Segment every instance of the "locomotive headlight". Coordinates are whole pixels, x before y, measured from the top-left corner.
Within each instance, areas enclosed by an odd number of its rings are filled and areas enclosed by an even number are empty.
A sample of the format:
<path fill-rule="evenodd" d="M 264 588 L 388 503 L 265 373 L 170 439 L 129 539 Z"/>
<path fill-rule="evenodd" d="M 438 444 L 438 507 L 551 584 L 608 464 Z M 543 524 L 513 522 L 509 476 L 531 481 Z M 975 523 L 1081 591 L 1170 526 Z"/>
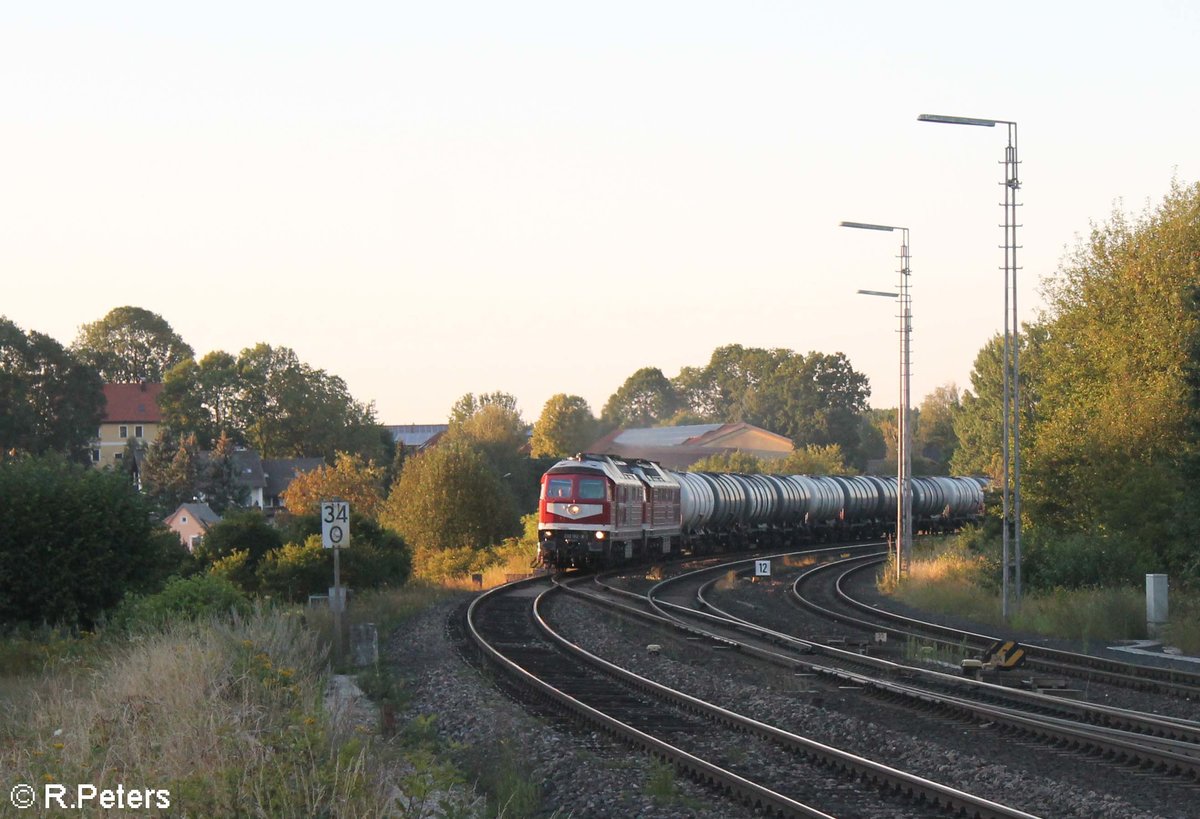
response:
<path fill-rule="evenodd" d="M 578 515 L 581 510 L 580 506 L 576 504 L 572 504 L 567 507 L 567 511 L 572 515 Z"/>
<path fill-rule="evenodd" d="M 597 530 L 595 534 L 596 539 L 601 540 L 605 539 L 606 533 L 603 531 Z"/>

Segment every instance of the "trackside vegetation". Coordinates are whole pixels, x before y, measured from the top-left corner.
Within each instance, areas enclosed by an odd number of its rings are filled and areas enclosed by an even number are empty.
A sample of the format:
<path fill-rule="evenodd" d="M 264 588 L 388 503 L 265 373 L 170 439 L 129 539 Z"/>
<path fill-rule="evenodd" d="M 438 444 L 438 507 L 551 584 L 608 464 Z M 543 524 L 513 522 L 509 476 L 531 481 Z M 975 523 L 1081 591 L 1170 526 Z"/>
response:
<path fill-rule="evenodd" d="M 883 573 L 880 586 L 901 601 L 919 610 L 949 614 L 996 628 L 996 633 L 1013 630 L 1071 639 L 1094 645 L 1147 638 L 1144 584 L 1075 585 L 1071 587 L 1050 585 L 1040 576 L 1036 559 L 1031 565 L 1030 581 L 1020 604 L 1006 622 L 1002 614 L 1001 591 L 997 583 L 999 556 L 978 529 L 948 538 L 917 538 L 909 574 L 898 587 L 890 570 Z M 1171 623 L 1163 636 L 1166 642 L 1191 655 L 1200 654 L 1200 595 L 1186 588 L 1171 591 Z"/>

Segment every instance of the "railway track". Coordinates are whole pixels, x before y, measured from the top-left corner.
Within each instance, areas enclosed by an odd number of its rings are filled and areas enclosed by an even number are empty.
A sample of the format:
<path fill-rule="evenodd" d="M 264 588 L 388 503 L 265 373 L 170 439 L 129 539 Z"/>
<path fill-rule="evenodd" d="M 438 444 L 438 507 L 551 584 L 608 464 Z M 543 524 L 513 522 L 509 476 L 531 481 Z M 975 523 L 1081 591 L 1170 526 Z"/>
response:
<path fill-rule="evenodd" d="M 566 595 L 565 587 L 543 579 L 498 588 L 477 598 L 467 613 L 467 632 L 488 660 L 540 698 L 661 759 L 759 811 L 778 816 L 850 816 L 897 815 L 897 805 L 903 805 L 900 815 L 925 816 L 1026 817 L 1025 813 L 833 748 L 763 723 L 634 674 L 585 651 L 555 632 L 544 614 Z M 754 761 L 771 754 L 770 770 L 778 770 L 781 746 L 790 751 L 789 773 L 763 781 Z"/>
<path fill-rule="evenodd" d="M 884 631 L 899 638 L 920 637 L 945 647 L 982 652 L 1001 638 L 963 630 L 886 611 L 856 598 L 846 590 L 849 581 L 865 573 L 876 571 L 883 558 L 861 557 L 846 561 L 845 565 L 831 564 L 816 567 L 798 578 L 794 588 L 794 597 L 799 603 L 824 616 L 861 630 L 864 634 Z M 1063 676 L 1087 682 L 1095 682 L 1200 701 L 1200 674 L 1177 669 L 1115 661 L 1109 658 L 1025 643 L 1026 665 L 1033 670 L 1048 676 Z M 837 573 L 836 583 L 823 582 L 822 574 Z M 827 591 L 821 592 L 823 600 L 806 590 L 834 589 L 833 597 Z"/>
<path fill-rule="evenodd" d="M 742 649 L 775 662 L 788 663 L 903 704 L 999 728 L 1011 734 L 1190 781 L 1200 780 L 1200 724 L 1193 721 L 1067 700 L 1060 697 L 1012 689 L 909 666 L 806 640 L 758 625 L 717 607 L 705 597 L 716 581 L 704 577 L 728 572 L 734 564 L 711 566 L 661 582 L 645 593 L 649 604 L 660 616 L 700 623 L 704 633 L 728 639 Z M 820 570 L 816 569 L 801 574 L 801 578 Z M 820 662 L 805 658 L 818 655 Z"/>

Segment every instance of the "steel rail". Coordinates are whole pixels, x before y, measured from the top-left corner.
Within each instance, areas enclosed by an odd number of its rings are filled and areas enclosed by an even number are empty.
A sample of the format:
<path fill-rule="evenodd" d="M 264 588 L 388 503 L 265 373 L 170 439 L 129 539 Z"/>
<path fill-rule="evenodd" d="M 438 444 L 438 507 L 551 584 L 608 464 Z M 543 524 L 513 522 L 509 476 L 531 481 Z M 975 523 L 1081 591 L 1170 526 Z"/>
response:
<path fill-rule="evenodd" d="M 922 676 L 936 681 L 987 692 L 1003 693 L 1006 697 L 1025 701 L 1037 707 L 1048 707 L 1100 720 L 1117 720 L 1121 716 L 1139 730 L 1096 725 L 1019 711 L 1008 707 L 982 703 L 840 669 L 784 658 L 803 666 L 808 671 L 835 677 L 851 684 L 870 687 L 893 696 L 953 711 L 970 719 L 996 723 L 1050 742 L 1134 764 L 1150 765 L 1163 772 L 1200 779 L 1200 745 L 1195 744 L 1200 724 L 1090 704 L 1069 702 L 1056 697 L 999 686 L 865 656 L 788 635 L 758 625 L 716 607 L 705 599 L 704 591 L 717 581 L 709 581 L 696 590 L 697 603 L 707 610 L 699 611 L 674 603 L 658 600 L 657 611 L 664 607 L 718 625 L 742 630 L 775 643 L 874 667 L 892 676 L 899 674 Z M 680 575 L 653 587 L 658 590 L 666 583 L 727 568 L 728 564 Z M 698 634 L 717 640 L 729 640 L 725 636 L 702 631 Z M 774 653 L 761 649 L 753 652 L 761 656 Z M 738 648 L 749 649 L 745 643 L 736 643 Z"/>
<path fill-rule="evenodd" d="M 526 686 L 587 722 L 666 761 L 696 778 L 727 790 L 737 798 L 761 810 L 768 810 L 774 815 L 804 817 L 808 819 L 834 819 L 830 815 L 771 790 L 676 747 L 586 704 L 544 681 L 508 657 L 484 637 L 476 625 L 476 616 L 482 604 L 493 596 L 511 591 L 512 583 L 488 591 L 473 600 L 467 611 L 467 627 L 472 639 L 485 653 L 488 659 Z M 536 613 L 537 603 L 535 599 L 535 619 L 541 629 L 546 627 L 543 619 Z M 558 587 L 553 586 L 541 595 L 553 592 Z"/>
<path fill-rule="evenodd" d="M 1024 643 L 1027 661 L 1044 670 L 1087 676 L 1125 687 L 1193 698 L 1200 695 L 1200 674 L 1184 671 L 1121 662 L 1101 657 Z M 871 568 L 874 564 L 866 562 L 849 570 L 837 580 L 837 594 L 846 604 L 884 620 L 941 635 L 958 644 L 964 639 L 974 641 L 977 647 L 985 648 L 1001 638 L 968 631 L 905 616 L 876 607 L 852 597 L 845 591 L 843 582 L 850 574 Z M 833 615 L 845 622 L 853 622 L 869 628 L 877 628 L 878 624 L 834 612 Z M 829 565 L 818 569 L 831 569 Z"/>
<path fill-rule="evenodd" d="M 867 759 L 766 724 L 671 688 L 617 666 L 581 648 L 555 632 L 545 621 L 538 610 L 544 595 L 534 603 L 535 618 L 543 632 L 566 650 L 611 675 L 693 713 L 697 713 L 740 730 L 751 731 L 797 753 L 814 758 L 826 765 L 898 793 L 920 798 L 979 819 L 987 817 L 1029 817 L 1029 814 L 936 782 Z"/>

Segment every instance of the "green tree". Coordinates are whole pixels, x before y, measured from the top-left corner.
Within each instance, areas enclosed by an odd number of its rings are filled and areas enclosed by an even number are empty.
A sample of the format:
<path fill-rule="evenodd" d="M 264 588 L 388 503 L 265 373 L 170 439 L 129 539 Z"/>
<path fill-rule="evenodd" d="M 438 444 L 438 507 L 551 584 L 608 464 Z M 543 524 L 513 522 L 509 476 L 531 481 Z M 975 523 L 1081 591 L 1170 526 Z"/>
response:
<path fill-rule="evenodd" d="M 679 400 L 673 385 L 658 368 L 646 367 L 638 370 L 625 381 L 622 385 L 607 401 L 602 411 L 602 420 L 610 427 L 648 427 L 664 423 L 675 414 L 679 406 Z"/>
<path fill-rule="evenodd" d="M 516 398 L 511 394 L 499 391 L 477 395 L 469 392 L 457 400 L 451 409 L 449 419 L 450 426 L 460 425 L 475 415 L 485 406 L 495 405 L 511 413 L 519 415 Z"/>
<path fill-rule="evenodd" d="M 9 451 L 37 454 L 59 452 L 74 460 L 83 461 L 88 457 L 89 443 L 95 436 L 104 411 L 104 399 L 101 380 L 94 369 L 80 362 L 49 336 L 32 331 L 27 334 L 6 318 L 0 316 L 0 455 Z"/>
<path fill-rule="evenodd" d="M 1161 203 L 1134 220 L 1118 213 L 1081 242 L 1046 289 L 1049 317 L 1036 422 L 1028 440 L 1022 427 L 1025 502 L 1029 512 L 1044 523 L 1066 531 L 1120 531 L 1167 570 L 1180 567 L 1192 553 L 1192 546 L 1174 543 L 1171 537 L 1183 487 L 1179 456 L 1189 438 L 1188 367 L 1197 318 L 1190 305 L 1190 292 L 1200 278 L 1200 184 L 1187 187 L 1174 184 Z"/>
<path fill-rule="evenodd" d="M 239 392 L 237 403 L 237 426 L 243 431 L 247 443 L 265 457 L 279 458 L 317 456 L 333 461 L 338 451 L 355 453 L 379 463 L 391 459 L 390 434 L 376 422 L 373 406 L 355 402 L 341 378 L 303 364 L 292 349 L 260 344 L 242 352 L 238 360 Z"/>
<path fill-rule="evenodd" d="M 182 503 L 191 501 L 195 498 L 200 481 L 202 467 L 199 458 L 199 448 L 195 436 L 191 434 L 177 436 L 167 428 L 151 443 L 142 462 L 140 476 L 142 489 L 160 516 L 168 515 Z"/>
<path fill-rule="evenodd" d="M 510 495 L 515 506 L 522 509 L 536 508 L 539 481 L 526 451 L 528 440 L 527 427 L 516 407 L 515 399 L 505 393 L 493 393 L 475 402 L 475 411 L 468 415 L 464 414 L 473 397 L 468 393 L 457 404 L 444 440 L 448 442 L 460 442 L 480 451 L 501 480 L 502 490 Z"/>
<path fill-rule="evenodd" d="M 582 397 L 560 393 L 553 396 L 547 401 L 538 420 L 534 425 L 531 441 L 531 454 L 535 457 L 565 457 L 582 452 L 596 437 L 597 423 L 587 403 Z"/>
<path fill-rule="evenodd" d="M 897 445 L 896 436 L 897 428 L 895 423 L 896 409 L 869 409 L 860 416 L 859 430 L 860 452 L 864 463 L 873 460 L 889 461 L 894 472 Z"/>
<path fill-rule="evenodd" d="M 1187 288 L 1184 305 L 1189 318 L 1190 331 L 1188 335 L 1185 364 L 1183 372 L 1186 400 L 1186 425 L 1180 455 L 1180 475 L 1182 487 L 1179 511 L 1173 523 L 1172 544 L 1191 544 L 1200 541 L 1200 284 Z M 1172 562 L 1181 567 L 1186 577 L 1200 580 L 1200 551 L 1190 550 L 1190 554 L 1174 556 Z"/>
<path fill-rule="evenodd" d="M 146 501 L 122 475 L 70 463 L 58 456 L 16 458 L 0 463 L 0 573 L 0 624 L 36 624 L 92 625 L 102 613 L 116 605 L 126 593 L 154 591 L 170 572 L 177 570 L 187 555 L 176 536 L 153 522 Z"/>
<path fill-rule="evenodd" d="M 801 355 L 786 349 L 765 349 L 728 345 L 716 349 L 704 368 L 685 368 L 675 382 L 677 390 L 693 413 L 722 422 L 743 421 L 789 437 L 797 446 L 838 444 L 850 462 L 857 463 L 864 459 L 860 451 L 860 417 L 870 393 L 866 378 L 854 370 L 844 355 L 816 353 Z"/>
<path fill-rule="evenodd" d="M 961 402 L 957 386 L 952 383 L 937 388 L 923 399 L 916 416 L 913 435 L 914 457 L 919 456 L 928 460 L 937 474 L 948 474 L 949 465 L 958 444 L 954 429 L 955 416 L 961 411 Z"/>
<path fill-rule="evenodd" d="M 996 485 L 1000 483 L 1003 470 L 1002 444 L 1003 394 L 1003 338 L 999 334 L 988 341 L 977 355 L 971 375 L 972 389 L 962 392 L 960 409 L 953 415 L 953 427 L 957 445 L 950 460 L 949 471 L 957 475 L 974 474 L 988 476 Z M 1023 449 L 1032 445 L 1039 413 L 1040 395 L 1044 390 L 1041 372 L 1049 330 L 1043 323 L 1024 326 L 1022 335 L 1013 341 L 1021 346 L 1019 353 L 1021 386 L 1021 442 Z"/>
<path fill-rule="evenodd" d="M 408 459 L 399 481 L 393 487 L 380 513 L 380 523 L 398 533 L 415 549 L 417 567 L 440 552 L 457 548 L 481 549 L 520 532 L 519 516 L 500 476 L 479 450 L 463 441 L 448 441 Z"/>
<path fill-rule="evenodd" d="M 223 433 L 239 445 L 245 444 L 243 425 L 246 419 L 239 414 L 241 392 L 237 361 L 235 357 L 225 351 L 214 351 L 203 357 L 199 362 L 189 358 L 167 371 L 158 401 L 164 424 L 180 434 L 189 433 L 195 434 L 201 447 L 211 448 Z"/>
<path fill-rule="evenodd" d="M 100 320 L 83 325 L 72 347 L 73 351 L 85 362 L 94 367 L 105 381 L 115 383 L 134 383 L 139 381 L 162 382 L 167 371 L 177 364 L 193 357 L 193 351 L 161 316 L 139 307 L 126 306 L 113 309 Z"/>
<path fill-rule="evenodd" d="M 198 479 L 198 487 L 206 502 L 219 516 L 232 508 L 246 506 L 249 501 L 249 492 L 244 483 L 240 480 L 234 455 L 236 447 L 232 440 L 223 430 L 206 462 L 202 465 Z"/>

